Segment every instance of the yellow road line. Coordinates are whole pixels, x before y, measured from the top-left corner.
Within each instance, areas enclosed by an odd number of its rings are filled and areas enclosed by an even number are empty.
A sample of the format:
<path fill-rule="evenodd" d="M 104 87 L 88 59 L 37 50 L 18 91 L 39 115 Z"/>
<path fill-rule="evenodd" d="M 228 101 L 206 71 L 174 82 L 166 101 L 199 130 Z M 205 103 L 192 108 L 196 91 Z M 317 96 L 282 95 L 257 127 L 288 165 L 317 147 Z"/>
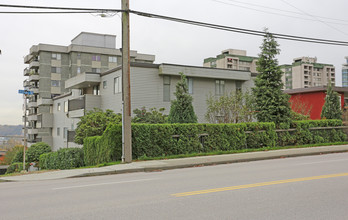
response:
<path fill-rule="evenodd" d="M 348 176 L 348 173 L 341 173 L 337 174 L 333 174 L 317 176 L 290 179 L 274 181 L 257 183 L 253 184 L 249 184 L 236 186 L 227 187 L 211 189 L 195 191 L 187 192 L 172 194 L 172 196 L 179 197 L 189 196 L 203 194 L 218 192 L 234 190 L 241 189 L 257 187 L 262 186 L 274 185 L 278 184 L 289 183 L 305 181 L 323 179 L 332 178 L 337 177 Z"/>

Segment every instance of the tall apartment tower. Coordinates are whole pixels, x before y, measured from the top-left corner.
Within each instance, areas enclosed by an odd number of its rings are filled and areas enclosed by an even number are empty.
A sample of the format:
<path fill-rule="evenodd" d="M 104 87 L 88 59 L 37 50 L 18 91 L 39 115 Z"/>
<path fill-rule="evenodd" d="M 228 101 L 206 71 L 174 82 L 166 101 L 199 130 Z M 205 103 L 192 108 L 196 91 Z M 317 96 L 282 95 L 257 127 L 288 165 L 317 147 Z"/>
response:
<path fill-rule="evenodd" d="M 216 56 L 215 58 L 213 57 L 208 58 L 204 59 L 204 63 L 203 66 L 206 67 L 217 68 L 228 69 L 237 70 L 248 71 L 252 73 L 257 73 L 256 68 L 256 62 L 258 58 L 259 57 L 255 57 L 247 56 L 247 52 L 244 50 L 230 49 L 229 49 L 222 51 L 221 54 Z"/>
<path fill-rule="evenodd" d="M 300 57 L 293 59 L 292 65 L 280 65 L 281 69 L 284 73 L 282 78 L 284 85 L 285 89 L 309 88 L 310 87 L 324 86 L 331 82 L 335 86 L 335 69 L 334 65 L 330 64 L 317 63 L 317 58 L 307 57 Z"/>
<path fill-rule="evenodd" d="M 348 87 L 348 56 L 346 56 L 345 58 L 346 60 L 346 64 L 345 62 L 342 66 L 342 87 Z"/>
<path fill-rule="evenodd" d="M 52 145 L 52 134 L 53 120 L 52 111 L 53 98 L 69 91 L 71 89 L 65 89 L 65 81 L 70 78 L 86 72 L 99 73 L 107 71 L 121 65 L 122 61 L 121 56 L 121 51 L 116 48 L 116 35 L 110 35 L 82 32 L 72 40 L 70 46 L 64 46 L 44 44 L 33 45 L 30 49 L 30 53 L 24 58 L 24 63 L 30 65 L 24 71 L 24 76 L 28 78 L 23 82 L 24 89 L 33 91 L 33 95 L 28 96 L 27 101 L 27 109 L 25 109 L 27 117 L 27 139 L 29 145 L 38 142 L 42 141 Z M 131 62 L 153 63 L 155 59 L 155 55 L 140 54 L 135 51 L 130 52 Z M 60 108 L 66 108 L 69 106 L 57 106 Z M 98 88 L 90 88 L 98 91 Z"/>

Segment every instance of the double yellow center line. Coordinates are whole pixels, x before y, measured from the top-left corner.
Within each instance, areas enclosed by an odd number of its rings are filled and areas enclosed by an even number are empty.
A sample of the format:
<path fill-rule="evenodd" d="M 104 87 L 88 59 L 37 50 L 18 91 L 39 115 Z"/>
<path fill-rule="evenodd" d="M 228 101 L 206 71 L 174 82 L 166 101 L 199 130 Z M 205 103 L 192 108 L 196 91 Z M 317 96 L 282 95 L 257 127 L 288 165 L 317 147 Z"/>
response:
<path fill-rule="evenodd" d="M 274 185 L 278 184 L 289 183 L 305 181 L 323 179 L 332 178 L 337 177 L 348 176 L 348 173 L 341 173 L 337 174 L 333 174 L 317 176 L 290 179 L 273 181 L 267 182 L 263 182 L 259 183 L 242 185 L 234 186 L 219 188 L 203 190 L 187 192 L 172 194 L 172 196 L 179 197 L 189 196 L 202 194 L 206 194 L 210 193 L 227 191 L 234 190 L 264 186 Z"/>

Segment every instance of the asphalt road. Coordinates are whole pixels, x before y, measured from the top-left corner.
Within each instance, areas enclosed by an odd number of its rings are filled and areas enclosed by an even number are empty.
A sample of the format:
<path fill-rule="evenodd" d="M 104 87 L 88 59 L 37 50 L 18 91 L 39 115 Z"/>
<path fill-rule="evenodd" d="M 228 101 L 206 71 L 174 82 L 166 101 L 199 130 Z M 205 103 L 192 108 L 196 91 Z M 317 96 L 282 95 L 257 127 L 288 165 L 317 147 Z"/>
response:
<path fill-rule="evenodd" d="M 279 220 L 312 219 L 318 220 L 323 219 L 348 219 L 348 153 L 333 154 L 280 159 L 212 166 L 143 173 L 137 173 L 33 182 L 0 182 L 0 219 L 8 220 L 13 219 L 159 219 L 273 219 Z"/>

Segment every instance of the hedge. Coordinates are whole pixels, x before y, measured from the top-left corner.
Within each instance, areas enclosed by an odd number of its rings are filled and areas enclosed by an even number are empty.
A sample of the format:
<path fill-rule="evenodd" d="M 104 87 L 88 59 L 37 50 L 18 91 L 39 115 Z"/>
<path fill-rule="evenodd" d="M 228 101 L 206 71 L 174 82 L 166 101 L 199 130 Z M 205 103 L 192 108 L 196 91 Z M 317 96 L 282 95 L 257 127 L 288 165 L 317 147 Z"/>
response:
<path fill-rule="evenodd" d="M 14 162 L 16 163 L 11 163 L 11 164 L 7 169 L 6 174 L 17 172 L 21 172 L 23 169 L 23 162 Z M 29 165 L 29 163 L 26 163 L 26 169 L 28 169 Z"/>
<path fill-rule="evenodd" d="M 42 169 L 69 169 L 84 166 L 83 154 L 83 150 L 79 148 L 64 148 L 54 152 L 47 153 L 40 155 L 39 161 L 40 167 Z"/>
<path fill-rule="evenodd" d="M 307 144 L 336 142 L 345 141 L 347 137 L 341 129 L 310 130 L 310 128 L 317 127 L 333 127 L 342 125 L 342 121 L 338 120 L 307 120 L 303 121 L 296 121 L 289 124 L 280 125 L 283 130 L 276 130 L 274 123 L 262 123 L 258 122 L 231 124 L 132 124 L 132 156 L 134 160 L 143 157 L 152 157 L 218 151 L 238 150 L 248 148 L 273 147 L 276 146 Z M 120 160 L 122 152 L 122 128 L 120 124 L 110 124 L 104 132 L 102 136 L 91 137 L 85 138 L 83 147 L 84 155 L 84 161 L 86 165 L 94 165 L 113 161 Z"/>
<path fill-rule="evenodd" d="M 28 162 L 38 162 L 39 160 L 40 155 L 42 154 L 51 152 L 51 147 L 47 144 L 43 142 L 39 142 L 34 144 L 29 147 L 26 153 L 26 158 Z"/>
<path fill-rule="evenodd" d="M 204 152 L 232 150 L 237 150 L 245 148 L 254 148 L 267 146 L 271 147 L 275 146 L 276 140 L 275 126 L 274 123 L 241 123 L 237 124 L 132 124 L 132 154 L 133 158 L 163 156 Z M 84 160 L 86 165 L 92 165 L 119 160 L 122 153 L 122 127 L 118 124 L 110 124 L 102 136 L 90 137 L 85 139 L 83 148 L 85 157 Z"/>
<path fill-rule="evenodd" d="M 296 145 L 311 144 L 337 142 L 344 141 L 348 138 L 342 129 L 331 129 L 331 128 L 319 130 L 311 129 L 312 128 L 329 127 L 333 127 L 342 126 L 342 120 L 330 119 L 332 120 L 311 120 L 295 121 L 290 124 L 290 131 L 285 130 L 277 132 L 277 146 Z"/>

